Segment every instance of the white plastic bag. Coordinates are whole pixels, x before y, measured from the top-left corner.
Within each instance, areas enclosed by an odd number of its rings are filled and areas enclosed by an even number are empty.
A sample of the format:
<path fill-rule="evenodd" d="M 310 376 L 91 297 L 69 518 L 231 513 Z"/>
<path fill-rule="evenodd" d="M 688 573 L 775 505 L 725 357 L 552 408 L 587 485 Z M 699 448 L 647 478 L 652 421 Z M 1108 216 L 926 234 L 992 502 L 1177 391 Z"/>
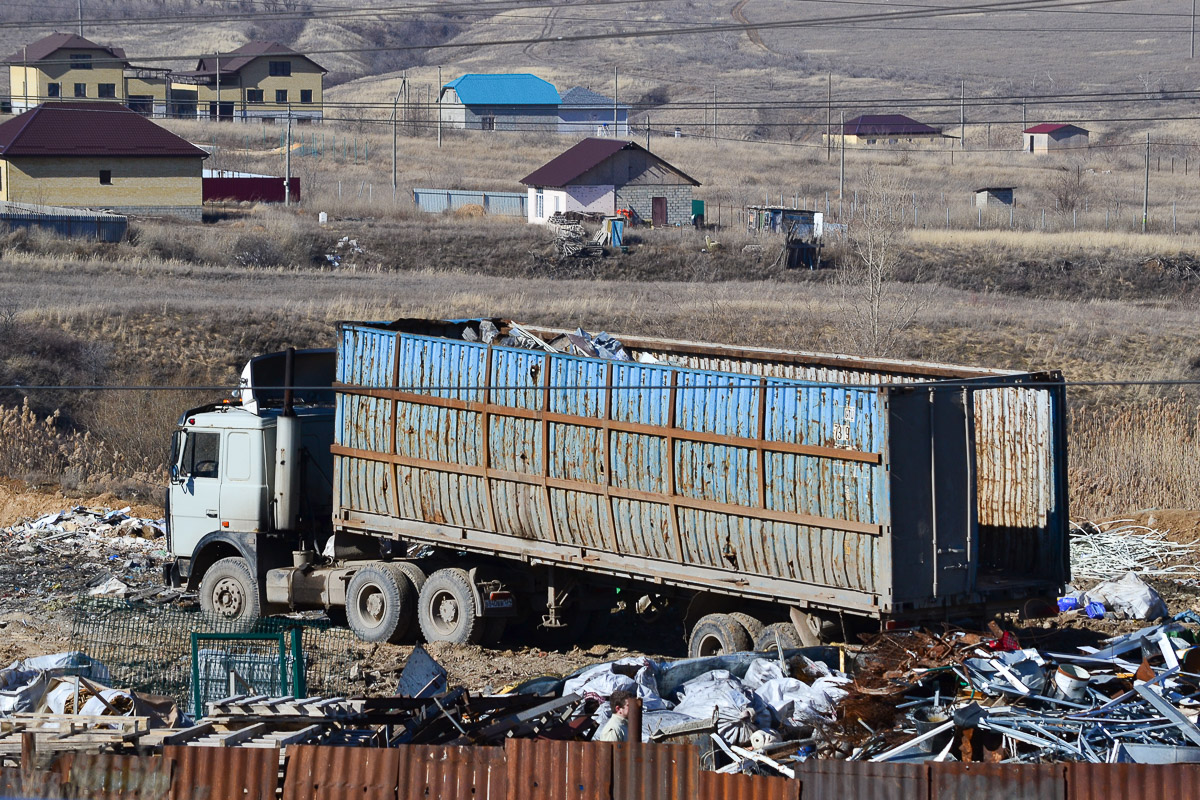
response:
<path fill-rule="evenodd" d="M 1144 620 L 1157 620 L 1168 616 L 1169 612 L 1160 595 L 1134 572 L 1129 572 L 1119 580 L 1104 582 L 1085 594 L 1090 600 L 1102 602 L 1109 610 L 1122 614 L 1131 619 Z"/>

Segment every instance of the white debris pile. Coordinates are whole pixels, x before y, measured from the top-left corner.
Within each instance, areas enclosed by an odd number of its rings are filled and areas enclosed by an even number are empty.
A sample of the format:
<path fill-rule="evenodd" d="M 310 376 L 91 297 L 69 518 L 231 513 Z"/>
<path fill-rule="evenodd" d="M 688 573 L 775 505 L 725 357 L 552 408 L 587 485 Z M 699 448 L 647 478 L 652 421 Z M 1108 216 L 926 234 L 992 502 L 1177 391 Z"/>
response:
<path fill-rule="evenodd" d="M 1102 526 L 1091 522 L 1071 523 L 1070 546 L 1072 575 L 1079 580 L 1110 580 L 1130 572 L 1144 576 L 1157 576 L 1181 579 L 1200 576 L 1200 568 L 1196 564 L 1197 544 L 1173 542 L 1168 536 L 1169 532 L 1135 524 L 1130 520 L 1119 520 Z"/>
<path fill-rule="evenodd" d="M 30 600 L 46 601 L 53 598 L 77 594 L 85 590 L 97 596 L 125 597 L 145 588 L 161 585 L 161 563 L 168 555 L 165 549 L 165 520 L 130 516 L 130 507 L 115 509 L 77 507 L 47 514 L 0 529 L 0 610 L 28 610 Z"/>

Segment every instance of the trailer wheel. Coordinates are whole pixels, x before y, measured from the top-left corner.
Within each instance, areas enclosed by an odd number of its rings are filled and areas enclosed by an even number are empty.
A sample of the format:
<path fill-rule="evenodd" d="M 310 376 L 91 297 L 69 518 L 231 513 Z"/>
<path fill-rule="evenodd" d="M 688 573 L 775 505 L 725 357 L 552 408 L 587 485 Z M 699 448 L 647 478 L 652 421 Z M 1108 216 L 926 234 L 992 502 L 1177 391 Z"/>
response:
<path fill-rule="evenodd" d="M 749 635 L 752 642 L 756 640 L 764 628 L 764 623 L 751 615 L 740 612 L 732 612 L 729 615 L 744 627 Z"/>
<path fill-rule="evenodd" d="M 371 642 L 400 641 L 411 631 L 413 619 L 414 592 L 408 576 L 386 564 L 370 564 L 359 569 L 352 578 L 347 588 L 346 605 L 346 617 L 350 628 L 361 640 Z"/>
<path fill-rule="evenodd" d="M 691 632 L 688 649 L 689 657 L 704 657 L 747 651 L 752 647 L 752 639 L 744 626 L 730 614 L 709 614 L 698 620 Z"/>
<path fill-rule="evenodd" d="M 449 642 L 459 644 L 478 643 L 484 632 L 483 620 L 479 616 L 469 578 L 465 571 L 457 568 L 444 568 L 430 575 L 421 590 L 418 602 L 418 619 L 422 634 L 427 642 Z"/>
<path fill-rule="evenodd" d="M 790 649 L 797 649 L 805 646 L 795 628 L 789 621 L 767 625 L 755 639 L 754 648 L 755 652 L 774 652 L 776 648 L 776 643 L 785 650 Z"/>
<path fill-rule="evenodd" d="M 205 573 L 199 587 L 199 600 L 202 611 L 231 623 L 239 630 L 249 629 L 261 613 L 258 583 L 245 560 L 239 557 L 228 557 L 216 561 Z"/>

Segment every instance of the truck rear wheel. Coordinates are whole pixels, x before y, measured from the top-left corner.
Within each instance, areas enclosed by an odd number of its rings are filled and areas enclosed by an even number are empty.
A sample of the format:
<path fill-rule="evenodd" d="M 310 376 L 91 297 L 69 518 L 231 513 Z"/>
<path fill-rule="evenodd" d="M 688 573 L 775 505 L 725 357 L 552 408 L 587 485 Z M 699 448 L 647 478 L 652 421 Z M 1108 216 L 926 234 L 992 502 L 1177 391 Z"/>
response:
<path fill-rule="evenodd" d="M 484 632 L 483 620 L 479 616 L 469 578 L 465 571 L 457 568 L 444 568 L 429 576 L 421 590 L 418 602 L 418 619 L 422 634 L 427 642 L 447 642 L 459 644 L 478 643 Z"/>
<path fill-rule="evenodd" d="M 793 624 L 789 622 L 781 622 L 767 625 L 755 639 L 754 648 L 755 652 L 775 652 L 777 643 L 784 650 L 801 648 L 805 646 Z"/>
<path fill-rule="evenodd" d="M 409 578 L 404 572 L 386 564 L 372 564 L 361 568 L 353 576 L 347 589 L 346 606 L 346 616 L 350 628 L 362 641 L 377 642 L 402 640 L 411 631 L 413 619 L 414 592 Z"/>
<path fill-rule="evenodd" d="M 688 649 L 689 657 L 705 657 L 747 651 L 751 649 L 752 640 L 746 628 L 739 621 L 729 614 L 708 614 L 697 621 L 690 634 Z"/>
<path fill-rule="evenodd" d="M 261 611 L 258 583 L 245 560 L 239 557 L 228 557 L 215 562 L 205 573 L 199 587 L 199 600 L 202 611 L 232 624 L 239 630 L 248 629 L 260 617 Z"/>

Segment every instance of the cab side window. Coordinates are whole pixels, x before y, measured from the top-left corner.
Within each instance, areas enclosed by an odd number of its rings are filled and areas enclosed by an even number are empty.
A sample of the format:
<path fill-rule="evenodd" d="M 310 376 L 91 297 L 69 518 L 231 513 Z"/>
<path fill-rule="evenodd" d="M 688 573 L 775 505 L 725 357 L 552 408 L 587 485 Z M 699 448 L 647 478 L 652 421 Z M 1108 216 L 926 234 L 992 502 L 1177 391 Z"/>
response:
<path fill-rule="evenodd" d="M 180 473 L 195 478 L 219 478 L 219 470 L 220 434 L 215 432 L 203 432 L 189 431 L 185 442 L 180 465 Z"/>

